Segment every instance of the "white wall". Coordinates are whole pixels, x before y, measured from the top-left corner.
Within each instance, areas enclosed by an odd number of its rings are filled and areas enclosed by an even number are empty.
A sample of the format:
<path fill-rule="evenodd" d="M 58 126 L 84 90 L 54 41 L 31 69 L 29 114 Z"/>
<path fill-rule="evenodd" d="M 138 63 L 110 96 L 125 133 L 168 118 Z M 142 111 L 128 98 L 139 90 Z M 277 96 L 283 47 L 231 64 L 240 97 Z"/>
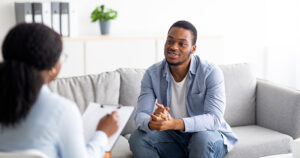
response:
<path fill-rule="evenodd" d="M 265 17 L 261 15 L 264 11 L 264 1 L 260 0 L 212 0 L 208 1 L 204 0 L 188 0 L 184 1 L 178 0 L 166 0 L 162 1 L 158 0 L 128 0 L 124 1 L 120 0 L 68 0 L 77 5 L 78 25 L 78 32 L 79 36 L 94 36 L 100 34 L 98 23 L 91 23 L 90 16 L 91 11 L 99 4 L 104 3 L 109 7 L 117 10 L 119 14 L 118 18 L 112 22 L 111 34 L 140 35 L 166 35 L 171 24 L 178 20 L 183 19 L 191 21 L 198 29 L 199 34 L 206 35 L 220 35 L 224 37 L 225 48 L 225 55 L 227 52 L 229 56 L 233 55 L 234 56 L 226 59 L 225 63 L 236 62 L 240 62 L 245 59 L 241 54 L 245 47 L 257 50 L 258 48 L 254 48 L 258 44 L 249 44 L 252 42 L 261 43 L 264 37 L 264 28 L 261 27 L 261 22 L 265 21 Z M 4 26 L 0 35 L 0 41 L 8 29 L 14 25 L 14 21 L 13 0 L 8 0 L 0 2 L 0 6 L 5 8 L 0 15 L 0 20 Z M 261 45 L 258 45 L 259 49 L 263 49 Z M 254 9 L 256 12 L 252 13 Z M 48 0 L 40 0 L 44 1 Z"/>
<path fill-rule="evenodd" d="M 167 31 L 171 24 L 177 20 L 183 19 L 191 21 L 197 28 L 200 35 L 217 35 L 222 36 L 224 40 L 222 60 L 218 60 L 220 64 L 225 64 L 241 62 L 248 62 L 252 63 L 258 77 L 265 78 L 293 87 L 299 87 L 300 83 L 299 74 L 300 70 L 295 68 L 297 61 L 286 62 L 285 67 L 290 70 L 290 75 L 292 79 L 283 79 L 275 75 L 280 66 L 272 55 L 278 45 L 281 48 L 289 48 L 288 52 L 299 54 L 300 32 L 300 5 L 299 0 L 202 0 L 125 0 L 67 0 L 77 5 L 78 36 L 96 36 L 100 34 L 98 23 L 90 23 L 90 13 L 99 4 L 104 3 L 109 7 L 118 11 L 119 15 L 117 19 L 112 22 L 111 34 L 120 35 L 166 35 Z M 13 4 L 14 0 L 0 0 L 0 43 L 9 28 L 13 26 L 15 22 L 14 17 Z M 283 57 L 286 55 L 285 49 L 281 49 L 282 51 L 275 56 L 281 59 L 286 60 L 291 59 Z M 265 50 L 269 50 L 267 56 Z M 201 54 L 201 49 L 199 48 L 199 54 Z M 40 0 L 44 2 L 50 0 Z"/>
<path fill-rule="evenodd" d="M 2 42 L 4 38 L 5 35 L 10 28 L 11 27 L 15 24 L 14 12 L 13 7 L 14 7 L 12 2 L 6 1 L 0 1 L 0 37 L 1 47 L 2 48 Z M 0 62 L 2 59 L 2 53 L 1 54 L 0 57 Z M 2 49 L 1 49 L 0 51 L 1 53 L 2 52 Z"/>
<path fill-rule="evenodd" d="M 265 45 L 267 49 L 267 58 L 266 62 L 267 67 L 265 75 L 265 78 L 284 85 L 295 88 L 300 89 L 300 68 L 298 63 L 300 62 L 300 0 L 266 0 L 266 16 L 267 14 L 266 23 L 266 40 Z"/>

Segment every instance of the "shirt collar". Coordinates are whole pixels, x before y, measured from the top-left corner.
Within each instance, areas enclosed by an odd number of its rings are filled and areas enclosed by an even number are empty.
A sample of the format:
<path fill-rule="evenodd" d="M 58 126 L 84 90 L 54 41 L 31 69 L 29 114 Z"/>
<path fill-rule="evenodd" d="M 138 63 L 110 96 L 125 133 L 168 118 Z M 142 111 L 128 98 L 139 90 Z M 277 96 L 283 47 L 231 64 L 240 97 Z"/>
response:
<path fill-rule="evenodd" d="M 47 94 L 51 93 L 51 91 L 45 83 L 41 88 L 40 90 L 40 94 L 45 95 L 49 95 Z"/>
<path fill-rule="evenodd" d="M 197 62 L 196 64 L 195 54 L 194 56 L 192 53 L 191 58 L 189 69 L 189 72 L 194 75 L 196 74 Z M 163 63 L 164 61 L 163 75 L 164 77 L 168 77 L 168 76 L 170 73 L 169 67 L 167 62 L 165 58 L 164 60 Z"/>
<path fill-rule="evenodd" d="M 169 70 L 168 64 L 165 58 L 163 61 L 163 75 L 165 78 L 168 74 Z"/>
<path fill-rule="evenodd" d="M 190 73 L 194 75 L 196 74 L 197 65 L 196 61 L 197 63 L 196 58 L 194 54 L 191 55 L 191 60 L 189 70 Z"/>

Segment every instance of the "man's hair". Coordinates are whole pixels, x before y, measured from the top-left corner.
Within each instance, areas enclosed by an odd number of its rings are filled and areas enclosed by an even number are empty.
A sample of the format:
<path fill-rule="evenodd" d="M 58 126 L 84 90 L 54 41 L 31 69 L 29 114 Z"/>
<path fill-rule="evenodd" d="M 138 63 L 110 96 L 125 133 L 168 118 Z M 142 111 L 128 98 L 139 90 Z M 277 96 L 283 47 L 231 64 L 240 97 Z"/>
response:
<path fill-rule="evenodd" d="M 175 27 L 183 28 L 187 30 L 190 30 L 191 31 L 193 35 L 193 39 L 192 41 L 193 45 L 195 45 L 197 40 L 197 31 L 193 24 L 190 23 L 190 22 L 183 20 L 181 20 L 176 22 L 169 28 L 168 33 L 169 33 L 172 28 Z"/>

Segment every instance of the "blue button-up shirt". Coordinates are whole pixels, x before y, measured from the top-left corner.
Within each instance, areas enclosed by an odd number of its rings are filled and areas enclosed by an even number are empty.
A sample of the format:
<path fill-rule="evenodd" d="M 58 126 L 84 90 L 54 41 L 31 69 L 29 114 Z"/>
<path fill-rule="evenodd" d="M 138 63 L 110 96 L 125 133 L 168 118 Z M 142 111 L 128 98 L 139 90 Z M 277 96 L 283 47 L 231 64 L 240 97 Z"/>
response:
<path fill-rule="evenodd" d="M 234 134 L 229 126 L 224 119 L 224 115 L 226 103 L 225 92 L 224 79 L 222 71 L 216 66 L 206 61 L 202 60 L 196 55 L 192 55 L 188 73 L 187 76 L 186 99 L 186 106 L 189 117 L 183 118 L 185 128 L 185 132 L 195 132 L 209 130 L 217 130 L 221 132 L 223 136 L 225 145 L 227 145 L 228 152 L 232 149 L 234 144 L 237 142 L 237 138 Z M 141 87 L 141 92 L 138 101 L 137 110 L 135 118 L 136 125 L 138 128 L 147 132 L 151 131 L 148 126 L 150 119 L 150 115 L 148 114 L 153 113 L 155 101 L 162 104 L 166 107 L 170 107 L 171 95 L 171 75 L 168 64 L 165 59 L 147 69 L 142 80 Z"/>

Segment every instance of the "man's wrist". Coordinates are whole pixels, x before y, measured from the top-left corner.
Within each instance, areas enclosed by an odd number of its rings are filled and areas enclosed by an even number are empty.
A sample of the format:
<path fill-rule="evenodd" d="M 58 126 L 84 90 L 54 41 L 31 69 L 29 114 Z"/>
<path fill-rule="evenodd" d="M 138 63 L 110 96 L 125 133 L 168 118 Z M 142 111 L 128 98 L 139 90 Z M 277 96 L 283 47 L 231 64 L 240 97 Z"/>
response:
<path fill-rule="evenodd" d="M 174 130 L 179 130 L 184 131 L 185 129 L 185 127 L 183 119 L 179 118 L 174 118 Z"/>
<path fill-rule="evenodd" d="M 145 125 L 143 125 L 147 133 L 148 132 L 153 130 L 150 128 L 150 126 L 151 116 L 150 119 L 146 121 L 145 120 L 143 124 Z"/>
<path fill-rule="evenodd" d="M 149 125 L 150 124 L 150 120 L 147 125 L 148 125 L 148 129 L 151 130 L 152 130 Z"/>

